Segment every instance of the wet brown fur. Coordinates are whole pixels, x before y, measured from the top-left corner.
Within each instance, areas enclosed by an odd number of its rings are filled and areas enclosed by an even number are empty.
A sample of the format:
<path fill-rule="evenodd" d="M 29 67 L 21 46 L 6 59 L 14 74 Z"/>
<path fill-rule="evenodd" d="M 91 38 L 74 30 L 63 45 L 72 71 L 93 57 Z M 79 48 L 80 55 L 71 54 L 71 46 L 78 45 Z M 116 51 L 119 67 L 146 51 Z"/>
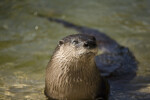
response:
<path fill-rule="evenodd" d="M 77 48 L 72 45 L 71 42 L 74 39 L 82 40 L 78 42 L 83 42 L 92 37 L 87 35 L 81 34 L 75 34 L 77 35 L 72 35 L 68 36 L 63 39 L 62 38 L 63 44 L 57 46 L 49 63 L 46 70 L 45 89 L 45 93 L 48 98 L 62 100 L 108 100 L 109 90 L 109 85 L 106 79 L 101 76 L 99 71 L 96 65 L 94 60 L 97 53 L 97 49 L 93 49 L 91 50 L 85 49 L 82 47 Z"/>

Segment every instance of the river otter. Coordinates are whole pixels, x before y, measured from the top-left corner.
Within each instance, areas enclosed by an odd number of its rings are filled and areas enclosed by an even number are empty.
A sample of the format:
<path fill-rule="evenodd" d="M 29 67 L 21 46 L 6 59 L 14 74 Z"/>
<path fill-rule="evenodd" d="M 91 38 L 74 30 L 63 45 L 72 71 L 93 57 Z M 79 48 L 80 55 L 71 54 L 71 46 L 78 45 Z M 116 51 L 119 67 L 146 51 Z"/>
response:
<path fill-rule="evenodd" d="M 96 66 L 100 69 L 101 73 L 101 75 L 106 77 L 113 78 L 113 79 L 117 77 L 117 79 L 118 81 L 118 78 L 123 79 L 122 77 L 126 77 L 127 78 L 132 79 L 136 76 L 136 72 L 138 68 L 137 63 L 138 65 L 138 62 L 131 51 L 126 47 L 123 46 L 119 44 L 114 40 L 108 36 L 104 33 L 103 33 L 96 29 L 91 28 L 84 26 L 77 25 L 73 23 L 66 21 L 62 19 L 60 19 L 49 17 L 44 15 L 38 14 L 39 17 L 49 19 L 47 20 L 52 21 L 63 25 L 68 28 L 71 28 L 75 30 L 79 33 L 84 34 L 95 36 L 98 47 L 98 48 L 101 52 L 101 54 L 97 55 L 95 58 Z"/>
<path fill-rule="evenodd" d="M 64 100 L 108 100 L 109 90 L 109 85 L 107 81 L 100 75 L 100 72 L 96 65 L 94 60 L 98 50 L 95 37 L 83 34 L 74 34 L 76 35 L 71 35 L 66 37 L 59 41 L 59 42 L 56 48 L 46 69 L 45 90 L 45 94 L 49 99 Z"/>

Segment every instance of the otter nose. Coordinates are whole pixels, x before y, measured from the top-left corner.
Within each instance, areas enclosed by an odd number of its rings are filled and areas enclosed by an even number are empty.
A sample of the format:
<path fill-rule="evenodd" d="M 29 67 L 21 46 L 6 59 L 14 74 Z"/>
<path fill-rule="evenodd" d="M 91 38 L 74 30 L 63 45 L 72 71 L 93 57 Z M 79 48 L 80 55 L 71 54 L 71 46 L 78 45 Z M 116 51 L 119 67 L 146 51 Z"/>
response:
<path fill-rule="evenodd" d="M 85 42 L 84 45 L 85 48 L 90 48 L 88 49 L 96 48 L 97 44 L 96 46 L 96 41 L 90 40 L 89 40 Z"/>

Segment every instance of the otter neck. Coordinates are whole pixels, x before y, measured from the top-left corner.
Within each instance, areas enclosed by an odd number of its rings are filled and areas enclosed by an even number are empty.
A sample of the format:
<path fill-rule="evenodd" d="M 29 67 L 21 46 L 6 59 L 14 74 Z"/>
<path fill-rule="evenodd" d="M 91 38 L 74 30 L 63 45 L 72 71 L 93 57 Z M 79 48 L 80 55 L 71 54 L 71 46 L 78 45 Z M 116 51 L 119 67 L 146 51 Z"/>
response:
<path fill-rule="evenodd" d="M 52 63 L 52 66 L 59 69 L 63 70 L 65 72 L 69 72 L 67 73 L 71 72 L 71 73 L 76 71 L 81 72 L 79 71 L 84 70 L 84 73 L 87 69 L 89 71 L 95 69 L 96 66 L 95 65 L 94 57 L 86 56 L 80 56 L 82 57 L 71 56 L 73 55 L 69 56 L 71 55 L 66 56 L 66 54 L 64 57 L 62 53 L 60 57 L 60 55 L 55 55 L 52 60 L 56 61 L 54 62 L 56 63 Z"/>

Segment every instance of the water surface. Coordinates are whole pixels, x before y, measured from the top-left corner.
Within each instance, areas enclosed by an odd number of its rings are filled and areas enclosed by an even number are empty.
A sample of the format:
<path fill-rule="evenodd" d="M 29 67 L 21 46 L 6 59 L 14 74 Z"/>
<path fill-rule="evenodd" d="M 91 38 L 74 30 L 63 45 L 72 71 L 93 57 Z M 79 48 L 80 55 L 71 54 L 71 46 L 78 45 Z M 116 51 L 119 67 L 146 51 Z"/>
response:
<path fill-rule="evenodd" d="M 45 100 L 45 97 L 43 93 L 44 87 L 44 81 L 45 69 L 47 64 L 56 45 L 58 40 L 67 35 L 77 33 L 75 30 L 71 29 L 64 28 L 63 26 L 53 22 L 50 22 L 43 18 L 40 18 L 36 16 L 38 13 L 53 17 L 60 18 L 71 22 L 79 25 L 86 26 L 97 29 L 111 37 L 119 43 L 129 48 L 134 54 L 136 58 L 139 62 L 138 68 L 137 75 L 130 83 L 126 84 L 120 84 L 127 89 L 119 88 L 115 91 L 112 91 L 111 95 L 114 95 L 115 100 L 150 100 L 150 51 L 149 53 L 150 47 L 150 0 L 127 0 L 123 1 L 115 0 L 108 1 L 100 0 L 60 0 L 1 0 L 0 3 L 0 99 L 5 100 Z"/>

